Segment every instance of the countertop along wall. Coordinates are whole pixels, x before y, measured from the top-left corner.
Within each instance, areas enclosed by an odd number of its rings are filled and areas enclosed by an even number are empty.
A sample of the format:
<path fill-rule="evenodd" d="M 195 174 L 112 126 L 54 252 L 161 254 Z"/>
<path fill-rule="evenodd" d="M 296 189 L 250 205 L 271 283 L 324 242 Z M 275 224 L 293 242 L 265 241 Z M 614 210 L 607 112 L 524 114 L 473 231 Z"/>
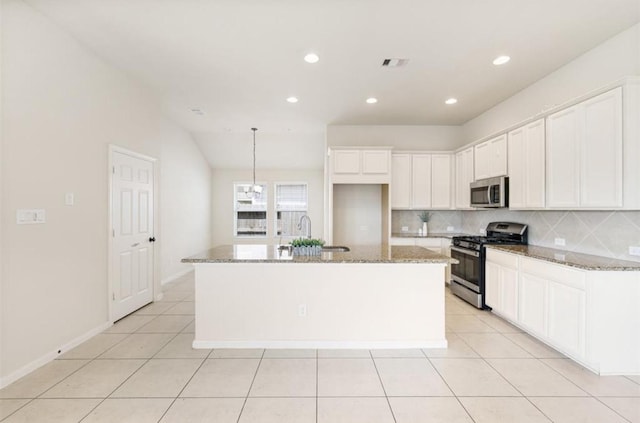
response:
<path fill-rule="evenodd" d="M 158 266 L 161 258 L 191 255 L 198 251 L 184 251 L 174 241 L 182 235 L 184 242 L 205 247 L 210 233 L 209 220 L 189 222 L 192 204 L 181 201 L 181 191 L 197 185 L 208 198 L 209 174 L 188 133 L 164 117 L 158 101 L 138 83 L 103 61 L 29 5 L 19 0 L 2 1 L 2 88 L 2 212 L 2 296 L 0 308 L 1 336 L 0 387 L 54 358 L 57 352 L 85 339 L 108 325 L 107 241 L 108 237 L 108 144 L 114 144 L 157 158 L 160 185 L 156 207 L 157 261 L 155 275 L 158 294 L 162 272 L 172 270 Z M 47 223 L 38 225 L 16 225 L 16 210 L 21 208 L 45 208 Z M 173 209 L 170 213 L 201 228 L 180 233 L 167 226 L 162 217 L 168 202 Z M 64 206 L 65 192 L 75 193 L 75 206 Z M 198 170 L 181 179 L 180 166 L 192 166 Z M 185 153 L 174 163 L 174 151 L 183 142 Z M 206 201 L 199 206 L 206 210 Z"/>

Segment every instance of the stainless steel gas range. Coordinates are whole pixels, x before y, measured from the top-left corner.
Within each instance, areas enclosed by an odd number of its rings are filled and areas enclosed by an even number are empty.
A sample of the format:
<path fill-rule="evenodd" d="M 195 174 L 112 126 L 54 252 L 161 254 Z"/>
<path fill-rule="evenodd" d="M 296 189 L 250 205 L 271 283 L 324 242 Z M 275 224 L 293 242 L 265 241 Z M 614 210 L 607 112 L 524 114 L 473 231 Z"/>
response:
<path fill-rule="evenodd" d="M 528 243 L 527 235 L 528 227 L 524 224 L 509 222 L 491 222 L 486 229 L 486 236 L 457 236 L 452 239 L 451 256 L 460 262 L 451 266 L 451 282 L 450 289 L 454 294 L 480 309 L 488 308 L 485 303 L 485 246 L 501 244 L 521 245 Z"/>

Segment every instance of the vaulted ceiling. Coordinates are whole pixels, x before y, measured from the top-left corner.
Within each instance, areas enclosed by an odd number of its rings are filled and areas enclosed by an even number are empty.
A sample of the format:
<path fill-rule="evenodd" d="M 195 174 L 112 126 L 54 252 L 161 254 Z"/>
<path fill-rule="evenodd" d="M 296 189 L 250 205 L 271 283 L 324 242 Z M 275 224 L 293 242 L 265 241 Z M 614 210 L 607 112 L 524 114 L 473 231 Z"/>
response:
<path fill-rule="evenodd" d="M 546 0 L 525 1 L 503 0 L 211 0 L 27 0 L 94 52 L 151 88 L 162 102 L 169 114 L 203 143 L 231 141 L 240 135 L 250 139 L 250 127 L 257 126 L 266 134 L 298 134 L 301 139 L 318 140 L 327 124 L 458 125 L 466 122 L 598 44 L 640 21 L 639 0 Z M 385 58 L 408 58 L 407 66 L 389 69 L 380 66 Z M 493 66 L 492 60 L 503 53 L 513 58 L 507 65 Z M 311 65 L 302 59 L 309 52 L 317 53 L 321 60 Z M 459 103 L 449 106 L 444 103 L 449 96 L 457 98 Z M 285 100 L 292 95 L 300 99 L 295 105 Z M 370 96 L 379 99 L 375 105 L 364 102 Z"/>

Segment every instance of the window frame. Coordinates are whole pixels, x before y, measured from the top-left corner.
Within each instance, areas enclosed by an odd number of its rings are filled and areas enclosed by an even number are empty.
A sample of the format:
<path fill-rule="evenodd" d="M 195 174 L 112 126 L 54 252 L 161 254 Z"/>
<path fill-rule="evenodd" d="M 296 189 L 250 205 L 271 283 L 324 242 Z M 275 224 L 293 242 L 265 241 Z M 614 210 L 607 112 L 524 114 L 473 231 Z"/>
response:
<path fill-rule="evenodd" d="M 268 182 L 260 181 L 256 181 L 256 185 L 259 185 L 263 187 L 263 191 L 262 196 L 265 200 L 265 205 L 264 209 L 265 217 L 264 219 L 265 223 L 265 235 L 259 235 L 254 234 L 250 235 L 238 235 L 238 212 L 243 210 L 238 210 L 238 187 L 246 185 L 252 186 L 254 182 L 248 181 L 250 182 L 233 182 L 233 239 L 265 239 L 269 237 L 269 186 Z M 261 212 L 264 210 L 255 210 Z"/>
<path fill-rule="evenodd" d="M 307 216 L 309 213 L 309 183 L 305 181 L 277 181 L 273 183 L 273 209 L 274 213 L 272 221 L 273 220 L 274 236 L 283 239 L 291 240 L 303 236 L 302 234 L 292 235 L 284 235 L 278 234 L 278 212 L 285 211 L 302 211 L 300 210 L 279 210 L 278 208 L 277 187 L 284 185 L 301 185 L 305 187 L 305 208 L 304 212 Z"/>

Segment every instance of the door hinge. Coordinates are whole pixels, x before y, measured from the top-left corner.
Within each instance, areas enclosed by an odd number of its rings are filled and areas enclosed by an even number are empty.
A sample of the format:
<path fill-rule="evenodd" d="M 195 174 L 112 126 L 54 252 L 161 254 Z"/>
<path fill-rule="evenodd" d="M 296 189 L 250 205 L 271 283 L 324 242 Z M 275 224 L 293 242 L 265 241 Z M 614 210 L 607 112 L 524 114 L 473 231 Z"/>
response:
<path fill-rule="evenodd" d="M 115 229 L 112 229 L 112 237 L 115 237 Z"/>
<path fill-rule="evenodd" d="M 115 292 L 113 292 L 112 295 L 112 299 L 114 302 L 116 298 L 115 297 Z"/>
<path fill-rule="evenodd" d="M 115 174 L 116 172 L 115 166 L 112 166 L 112 174 Z"/>

